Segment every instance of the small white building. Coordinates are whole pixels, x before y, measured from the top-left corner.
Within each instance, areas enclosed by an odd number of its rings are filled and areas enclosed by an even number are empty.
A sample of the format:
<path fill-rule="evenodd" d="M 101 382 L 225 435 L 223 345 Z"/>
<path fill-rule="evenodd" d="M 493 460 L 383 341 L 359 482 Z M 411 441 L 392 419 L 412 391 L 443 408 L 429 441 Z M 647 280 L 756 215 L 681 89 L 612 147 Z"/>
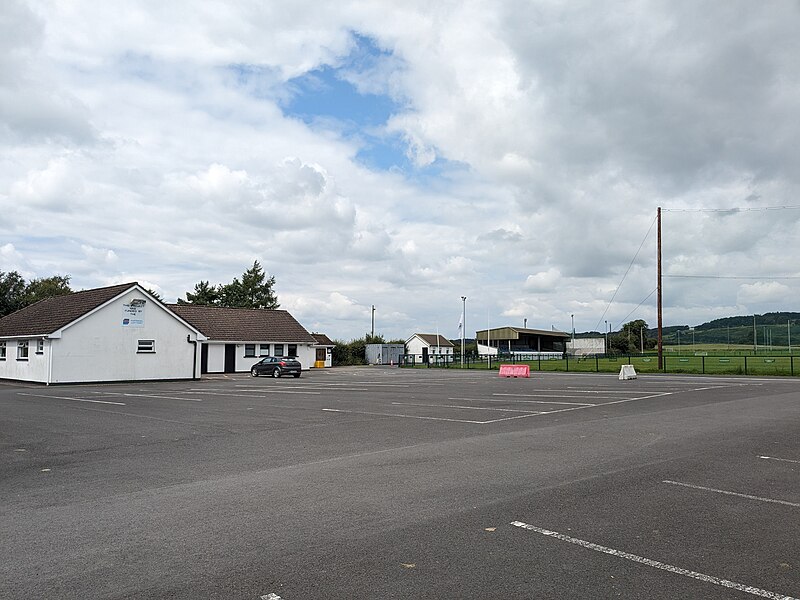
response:
<path fill-rule="evenodd" d="M 572 355 L 577 356 L 581 356 L 600 355 L 605 354 L 606 350 L 605 345 L 605 340 L 602 336 L 595 338 L 576 338 L 573 340 L 566 342 L 567 352 Z"/>
<path fill-rule="evenodd" d="M 415 333 L 405 342 L 406 350 L 406 355 L 414 357 L 414 361 L 426 364 L 430 362 L 453 362 L 454 346 L 449 340 L 438 334 L 433 334 Z"/>
<path fill-rule="evenodd" d="M 0 319 L 0 378 L 45 383 L 60 383 L 198 378 L 200 370 L 200 353 L 198 345 L 206 339 L 200 331 L 177 315 L 138 284 L 133 282 L 44 299 Z"/>
<path fill-rule="evenodd" d="M 332 367 L 332 351 L 336 344 L 327 335 L 319 333 L 312 333 L 311 335 L 315 338 L 317 343 L 314 346 L 316 353 L 314 368 L 327 368 Z"/>
<path fill-rule="evenodd" d="M 285 310 L 234 308 L 185 304 L 170 304 L 169 309 L 196 328 L 207 338 L 201 349 L 201 373 L 224 373 L 247 372 L 263 356 L 292 357 L 297 358 L 305 371 L 314 366 L 317 353 L 317 340 Z"/>

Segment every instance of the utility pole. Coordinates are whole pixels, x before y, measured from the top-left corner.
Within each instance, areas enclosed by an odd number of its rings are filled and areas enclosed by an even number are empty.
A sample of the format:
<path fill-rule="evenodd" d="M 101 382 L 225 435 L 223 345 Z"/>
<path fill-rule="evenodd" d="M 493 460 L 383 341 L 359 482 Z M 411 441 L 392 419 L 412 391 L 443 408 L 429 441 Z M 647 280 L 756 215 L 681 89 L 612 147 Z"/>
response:
<path fill-rule="evenodd" d="M 658 367 L 659 371 L 663 370 L 663 345 L 662 332 L 663 328 L 662 289 L 662 238 L 661 215 L 661 207 L 657 207 L 657 212 L 657 321 L 657 339 Z"/>
<path fill-rule="evenodd" d="M 756 321 L 756 317 L 754 313 L 753 321 L 754 341 L 754 354 L 757 354 L 757 336 Z"/>
<path fill-rule="evenodd" d="M 375 326 L 374 328 L 375 320 L 375 307 L 376 306 L 372 305 L 371 310 L 371 337 L 374 338 L 375 334 Z"/>

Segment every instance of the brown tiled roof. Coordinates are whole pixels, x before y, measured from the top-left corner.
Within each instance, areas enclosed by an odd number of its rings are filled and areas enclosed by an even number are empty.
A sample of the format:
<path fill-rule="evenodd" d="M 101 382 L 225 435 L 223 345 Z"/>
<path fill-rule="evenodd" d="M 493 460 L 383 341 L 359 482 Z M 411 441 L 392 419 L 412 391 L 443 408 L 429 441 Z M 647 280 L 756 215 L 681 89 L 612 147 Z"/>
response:
<path fill-rule="evenodd" d="M 285 310 L 230 308 L 185 304 L 169 304 L 168 306 L 173 312 L 203 333 L 212 341 L 252 341 L 299 342 L 316 343 L 315 339 Z"/>
<path fill-rule="evenodd" d="M 315 338 L 317 345 L 328 346 L 333 346 L 337 345 L 325 334 L 315 333 L 310 334 Z"/>
<path fill-rule="evenodd" d="M 70 294 L 44 299 L 8 315 L 0 319 L 0 336 L 35 336 L 51 334 L 136 285 L 136 281 L 102 288 L 98 288 L 75 292 Z"/>
<path fill-rule="evenodd" d="M 424 341 L 430 346 L 453 347 L 452 343 L 441 335 L 433 334 L 424 334 L 418 333 L 414 335 L 419 337 Z M 437 341 L 437 336 L 438 338 L 438 344 Z"/>

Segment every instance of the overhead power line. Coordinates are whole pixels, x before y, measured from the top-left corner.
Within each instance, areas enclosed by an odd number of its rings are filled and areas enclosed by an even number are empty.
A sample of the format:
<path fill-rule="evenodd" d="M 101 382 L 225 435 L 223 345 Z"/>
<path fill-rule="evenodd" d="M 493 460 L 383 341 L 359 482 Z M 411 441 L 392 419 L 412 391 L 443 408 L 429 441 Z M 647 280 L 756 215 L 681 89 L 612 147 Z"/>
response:
<path fill-rule="evenodd" d="M 626 317 L 622 320 L 621 324 L 626 323 L 628 319 L 656 292 L 658 288 L 654 288 Z"/>
<path fill-rule="evenodd" d="M 604 317 L 607 313 L 624 281 L 632 267 L 651 231 L 657 220 L 654 218 L 650 226 L 641 243 L 616 289 L 603 313 L 597 323 L 595 329 L 599 331 L 600 322 L 602 322 Z"/>
<path fill-rule="evenodd" d="M 727 276 L 705 275 L 664 275 L 664 277 L 673 278 L 683 278 L 706 279 L 721 279 L 744 280 L 795 280 L 800 279 L 800 276 Z"/>
<path fill-rule="evenodd" d="M 720 208 L 661 208 L 662 212 L 697 212 L 720 213 L 751 212 L 787 210 L 800 210 L 800 205 L 787 205 L 783 206 L 759 207 L 742 207 Z"/>

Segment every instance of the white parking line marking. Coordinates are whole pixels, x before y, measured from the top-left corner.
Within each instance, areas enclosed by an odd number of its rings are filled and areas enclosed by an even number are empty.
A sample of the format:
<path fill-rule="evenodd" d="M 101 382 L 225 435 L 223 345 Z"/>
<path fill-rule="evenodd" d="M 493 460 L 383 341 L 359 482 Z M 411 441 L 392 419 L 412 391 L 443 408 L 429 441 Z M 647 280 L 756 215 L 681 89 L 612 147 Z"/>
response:
<path fill-rule="evenodd" d="M 719 586 L 774 600 L 799 600 L 792 597 L 751 586 L 671 565 L 658 561 L 590 542 L 538 527 L 518 521 L 512 521 L 510 525 L 583 547 L 595 551 L 622 558 L 662 570 Z"/>
<path fill-rule="evenodd" d="M 516 400 L 513 402 L 525 402 L 529 403 L 552 404 L 566 405 L 585 406 L 593 406 L 597 405 L 596 403 L 576 402 L 548 401 L 541 400 Z M 569 396 L 557 396 L 535 395 L 525 395 L 503 394 L 491 394 L 494 396 L 517 397 L 571 397 Z M 488 400 L 486 401 L 507 402 L 502 400 Z"/>
<path fill-rule="evenodd" d="M 228 393 L 212 391 L 198 391 L 194 390 L 186 393 L 192 393 L 219 396 L 230 396 L 238 398 L 262 398 L 266 397 L 264 394 L 278 393 L 293 394 L 320 395 L 320 392 L 306 391 L 281 390 L 277 389 L 273 390 L 265 390 L 259 390 L 263 393 L 262 395 L 254 394 L 232 393 Z"/>
<path fill-rule="evenodd" d="M 794 507 L 800 507 L 800 503 L 798 503 L 782 500 L 761 497 L 735 492 L 728 491 L 685 483 L 668 480 L 665 480 L 661 483 L 680 486 L 703 491 L 707 491 L 727 495 L 765 502 L 779 504 Z"/>
<path fill-rule="evenodd" d="M 521 410 L 500 408 L 464 406 L 458 405 L 452 405 L 430 404 L 414 403 L 392 402 L 392 405 L 412 406 L 444 408 L 450 408 L 472 410 L 486 410 L 493 411 L 512 412 L 534 414 L 539 414 L 540 411 Z"/>
<path fill-rule="evenodd" d="M 758 458 L 763 459 L 785 462 L 800 464 L 800 460 L 797 460 L 781 458 L 766 456 L 758 456 Z"/>
<path fill-rule="evenodd" d="M 385 413 L 349 410 L 340 409 L 324 408 L 320 410 L 328 412 L 350 413 L 389 417 L 412 418 L 426 420 L 453 422 L 475 424 L 483 424 L 492 422 L 494 421 L 480 421 L 444 418 L 392 413 Z"/>
<path fill-rule="evenodd" d="M 106 404 L 124 406 L 127 404 L 120 402 L 87 399 L 71 397 L 64 397 L 60 396 L 26 393 L 18 392 L 18 395 L 52 399 L 58 399 L 82 402 Z"/>
<path fill-rule="evenodd" d="M 128 397 L 133 397 L 152 398 L 159 399 L 180 400 L 201 402 L 204 400 L 200 399 L 178 397 L 174 397 L 158 395 L 146 394 L 142 394 L 124 393 L 121 395 Z"/>

